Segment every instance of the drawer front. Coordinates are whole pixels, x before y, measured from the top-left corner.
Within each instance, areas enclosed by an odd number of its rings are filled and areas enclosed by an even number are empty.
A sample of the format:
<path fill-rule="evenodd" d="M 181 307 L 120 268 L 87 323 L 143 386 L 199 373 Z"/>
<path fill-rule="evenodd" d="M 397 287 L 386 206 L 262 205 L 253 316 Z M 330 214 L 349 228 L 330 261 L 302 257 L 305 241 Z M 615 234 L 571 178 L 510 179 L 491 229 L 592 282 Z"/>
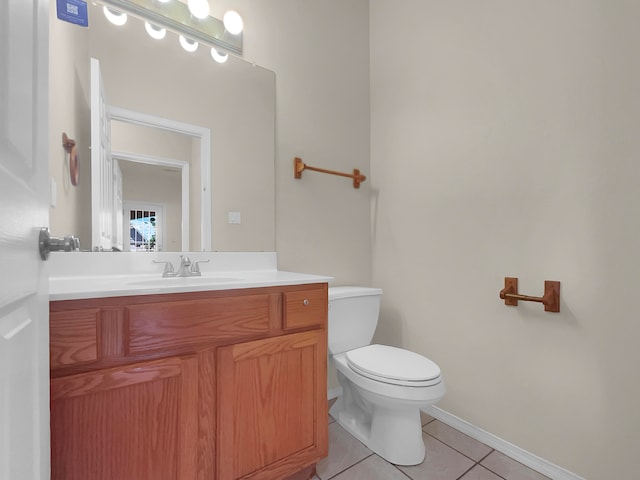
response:
<path fill-rule="evenodd" d="M 176 348 L 207 343 L 212 343 L 239 338 L 244 338 L 268 333 L 270 329 L 270 294 L 244 296 L 135 305 L 127 307 L 129 326 L 129 340 L 128 347 L 129 353 L 138 354 L 165 348 Z"/>
<path fill-rule="evenodd" d="M 65 366 L 94 361 L 98 358 L 97 336 L 99 309 L 89 309 L 75 310 L 63 312 L 50 312 L 50 369 Z"/>
<path fill-rule="evenodd" d="M 312 326 L 322 326 L 326 324 L 328 308 L 328 297 L 327 288 L 320 287 L 318 288 L 288 292 L 284 292 L 284 329 L 291 329 Z"/>

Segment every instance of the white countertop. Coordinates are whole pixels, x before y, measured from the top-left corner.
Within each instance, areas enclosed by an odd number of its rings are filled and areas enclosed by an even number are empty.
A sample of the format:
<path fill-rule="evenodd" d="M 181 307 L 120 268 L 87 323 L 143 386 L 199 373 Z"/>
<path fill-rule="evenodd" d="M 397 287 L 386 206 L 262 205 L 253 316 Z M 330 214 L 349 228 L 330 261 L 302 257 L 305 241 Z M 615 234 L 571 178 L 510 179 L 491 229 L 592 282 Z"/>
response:
<path fill-rule="evenodd" d="M 49 286 L 49 297 L 51 301 L 142 295 L 176 293 L 278 286 L 329 282 L 333 277 L 290 272 L 277 270 L 275 253 L 228 254 L 212 253 L 189 253 L 191 261 L 209 259 L 208 263 L 201 264 L 202 276 L 162 278 L 163 265 L 153 264 L 152 259 L 169 260 L 177 267 L 178 254 L 166 254 L 159 255 L 118 252 L 103 253 L 67 252 L 52 257 Z"/>

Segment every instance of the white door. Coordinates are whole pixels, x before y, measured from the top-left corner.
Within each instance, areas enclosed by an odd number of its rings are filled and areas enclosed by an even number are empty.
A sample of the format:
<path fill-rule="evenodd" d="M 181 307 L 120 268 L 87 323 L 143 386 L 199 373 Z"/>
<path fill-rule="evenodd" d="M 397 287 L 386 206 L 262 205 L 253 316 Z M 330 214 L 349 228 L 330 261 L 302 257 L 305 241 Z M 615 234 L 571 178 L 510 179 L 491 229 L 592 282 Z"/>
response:
<path fill-rule="evenodd" d="M 113 216 L 113 246 L 123 252 L 124 246 L 123 213 L 123 175 L 118 161 L 112 158 L 113 170 L 113 185 L 114 193 Z"/>
<path fill-rule="evenodd" d="M 39 227 L 48 226 L 48 64 L 49 0 L 0 0 L 0 480 L 44 480 L 50 477 L 49 429 L 48 277 L 45 265 L 40 259 L 38 249 Z"/>
<path fill-rule="evenodd" d="M 99 248 L 105 250 L 111 250 L 113 246 L 114 230 L 113 213 L 114 201 L 113 166 L 111 152 L 111 129 L 107 101 L 98 59 L 91 58 L 91 188 L 92 248 Z"/>

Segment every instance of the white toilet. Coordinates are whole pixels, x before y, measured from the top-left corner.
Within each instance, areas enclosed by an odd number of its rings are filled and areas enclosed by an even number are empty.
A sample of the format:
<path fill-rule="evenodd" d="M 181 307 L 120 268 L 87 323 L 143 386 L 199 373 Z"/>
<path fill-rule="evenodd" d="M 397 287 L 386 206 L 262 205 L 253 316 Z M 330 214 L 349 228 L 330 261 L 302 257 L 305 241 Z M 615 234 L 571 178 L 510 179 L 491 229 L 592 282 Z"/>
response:
<path fill-rule="evenodd" d="M 445 389 L 439 367 L 432 361 L 416 353 L 394 347 L 370 344 L 377 325 L 382 290 L 376 288 L 354 287 L 329 287 L 328 342 L 329 355 L 336 368 L 342 393 L 330 410 L 330 414 L 339 424 L 373 451 L 391 463 L 402 465 L 417 465 L 425 459 L 425 448 L 422 436 L 420 408 L 435 403 L 445 395 Z"/>

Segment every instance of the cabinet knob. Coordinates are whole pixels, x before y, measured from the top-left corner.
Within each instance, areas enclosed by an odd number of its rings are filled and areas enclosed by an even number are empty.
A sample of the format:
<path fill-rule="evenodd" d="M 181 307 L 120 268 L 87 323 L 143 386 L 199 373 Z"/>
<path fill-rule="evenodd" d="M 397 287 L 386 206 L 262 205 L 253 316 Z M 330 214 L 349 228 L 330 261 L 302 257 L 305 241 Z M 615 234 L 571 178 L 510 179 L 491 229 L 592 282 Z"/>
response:
<path fill-rule="evenodd" d="M 304 299 L 303 301 L 303 305 L 305 306 L 309 305 L 309 301 L 308 299 Z"/>

